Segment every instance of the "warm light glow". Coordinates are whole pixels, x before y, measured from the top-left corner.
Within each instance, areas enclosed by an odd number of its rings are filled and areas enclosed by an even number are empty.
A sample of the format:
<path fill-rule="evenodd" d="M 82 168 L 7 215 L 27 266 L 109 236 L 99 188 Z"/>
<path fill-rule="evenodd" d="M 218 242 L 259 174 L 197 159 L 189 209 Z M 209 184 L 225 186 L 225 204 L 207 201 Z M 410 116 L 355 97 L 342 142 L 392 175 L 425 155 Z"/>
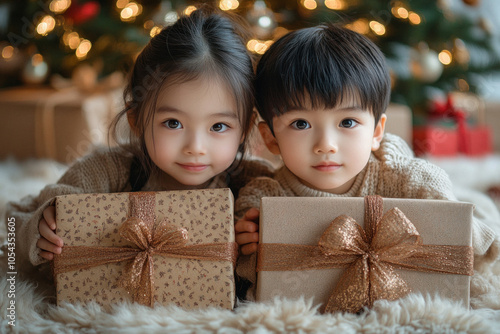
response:
<path fill-rule="evenodd" d="M 60 14 L 67 10 L 70 6 L 71 4 L 71 0 L 52 0 L 49 5 L 49 9 L 53 12 L 57 14 Z"/>
<path fill-rule="evenodd" d="M 144 29 L 149 30 L 151 30 L 155 25 L 154 21 L 152 20 L 147 20 L 143 25 Z"/>
<path fill-rule="evenodd" d="M 370 28 L 366 19 L 359 19 L 345 26 L 345 27 L 349 29 L 364 35 L 368 34 Z"/>
<path fill-rule="evenodd" d="M 54 18 L 49 15 L 45 15 L 42 19 L 39 24 L 38 24 L 36 29 L 38 34 L 44 36 L 51 32 L 54 28 L 56 23 Z"/>
<path fill-rule="evenodd" d="M 219 3 L 219 5 L 220 9 L 224 10 L 224 11 L 237 9 L 239 6 L 239 2 L 236 0 L 221 0 Z"/>
<path fill-rule="evenodd" d="M 439 53 L 438 58 L 441 63 L 445 65 L 449 65 L 452 61 L 452 56 L 451 52 L 447 50 L 444 50 Z"/>
<path fill-rule="evenodd" d="M 188 16 L 197 9 L 195 6 L 189 5 L 191 6 L 189 6 L 184 10 L 184 14 Z"/>
<path fill-rule="evenodd" d="M 127 8 L 122 9 L 120 16 L 122 20 L 130 20 L 132 17 L 133 13 L 131 8 L 125 7 Z"/>
<path fill-rule="evenodd" d="M 153 37 L 160 33 L 162 29 L 162 27 L 158 26 L 154 26 L 150 31 L 150 36 Z"/>
<path fill-rule="evenodd" d="M 9 45 L 9 46 L 4 47 L 2 51 L 1 55 L 3 59 L 8 60 L 13 57 L 14 51 L 14 47 Z"/>
<path fill-rule="evenodd" d="M 410 12 L 408 18 L 411 24 L 416 25 L 420 24 L 421 22 L 421 16 L 414 12 Z"/>
<path fill-rule="evenodd" d="M 317 2 L 314 0 L 303 0 L 303 3 L 302 3 L 305 8 L 309 10 L 313 10 L 317 8 Z"/>
<path fill-rule="evenodd" d="M 71 33 L 66 32 L 63 36 L 63 40 L 64 44 L 68 46 L 72 49 L 76 49 L 80 43 L 80 37 L 78 33 L 76 32 L 69 32 Z"/>
<path fill-rule="evenodd" d="M 120 14 L 122 20 L 125 21 L 130 21 L 142 13 L 142 7 L 141 5 L 134 2 L 129 2 L 122 10 Z"/>
<path fill-rule="evenodd" d="M 92 46 L 91 42 L 89 40 L 83 39 L 80 44 L 76 50 L 76 56 L 80 59 L 85 58 L 90 50 Z"/>
<path fill-rule="evenodd" d="M 130 8 L 132 11 L 132 16 L 135 16 L 133 17 L 140 15 L 142 12 L 142 6 L 134 2 L 130 2 L 126 7 L 126 8 Z"/>
<path fill-rule="evenodd" d="M 170 24 L 174 24 L 178 19 L 178 14 L 174 11 L 170 11 L 165 15 L 164 20 L 165 24 L 170 25 Z"/>
<path fill-rule="evenodd" d="M 325 6 L 330 9 L 335 10 L 342 10 L 347 8 L 346 3 L 342 0 L 325 0 Z"/>
<path fill-rule="evenodd" d="M 247 42 L 247 49 L 250 51 L 254 53 L 260 54 L 264 54 L 267 50 L 273 43 L 273 41 L 272 40 L 262 41 L 254 39 L 252 39 Z"/>
<path fill-rule="evenodd" d="M 374 33 L 380 36 L 385 34 L 386 30 L 385 26 L 382 24 L 376 21 L 371 21 L 369 24 L 370 27 Z"/>
<path fill-rule="evenodd" d="M 252 39 L 247 42 L 247 48 L 248 50 L 253 52 L 254 51 L 256 46 L 259 41 L 255 39 Z"/>
<path fill-rule="evenodd" d="M 403 7 L 399 7 L 398 9 L 397 7 L 397 15 L 399 16 L 396 16 L 403 19 L 407 19 L 409 14 L 407 9 Z"/>
<path fill-rule="evenodd" d="M 118 9 L 122 9 L 126 7 L 129 2 L 129 0 L 117 0 L 116 2 L 116 6 Z"/>
<path fill-rule="evenodd" d="M 466 92 L 470 90 L 470 87 L 467 81 L 463 79 L 459 79 L 457 83 L 458 85 L 459 90 L 463 92 Z"/>
<path fill-rule="evenodd" d="M 36 54 L 32 56 L 31 61 L 33 67 L 35 67 L 43 63 L 43 56 L 40 54 Z"/>

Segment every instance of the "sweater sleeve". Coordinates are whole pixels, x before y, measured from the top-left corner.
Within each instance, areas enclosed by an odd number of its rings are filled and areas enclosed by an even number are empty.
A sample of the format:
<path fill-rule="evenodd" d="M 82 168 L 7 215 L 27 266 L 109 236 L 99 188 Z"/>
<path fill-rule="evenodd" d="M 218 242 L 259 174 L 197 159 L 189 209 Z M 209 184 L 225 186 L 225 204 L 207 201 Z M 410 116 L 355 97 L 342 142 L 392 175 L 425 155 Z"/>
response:
<path fill-rule="evenodd" d="M 244 159 L 236 169 L 230 173 L 229 187 L 230 187 L 235 197 L 238 198 L 240 189 L 242 188 L 251 181 L 255 178 L 260 177 L 272 177 L 274 170 L 270 163 L 265 160 L 261 159 L 253 158 L 255 159 Z"/>
<path fill-rule="evenodd" d="M 387 197 L 425 199 L 435 199 L 457 201 L 457 200 L 451 180 L 445 171 L 439 167 L 423 159 L 415 158 L 412 153 L 407 150 L 407 145 L 398 137 L 391 135 L 376 155 L 381 163 L 377 193 Z M 487 219 L 480 210 L 475 209 L 472 224 L 472 240 L 474 251 L 476 255 L 481 255 L 485 254 L 495 239 L 495 233 L 485 222 Z"/>
<path fill-rule="evenodd" d="M 50 205 L 54 205 L 55 197 L 60 195 L 86 193 L 105 193 L 123 191 L 127 184 L 130 167 L 131 159 L 125 155 L 114 150 L 101 149 L 75 162 L 60 179 L 56 184 L 48 185 L 36 196 L 31 195 L 23 198 L 18 202 L 11 202 L 7 204 L 7 216 L 15 218 L 16 228 L 16 261 L 21 269 L 30 270 L 30 265 L 37 266 L 48 261 L 40 257 L 36 243 L 40 237 L 38 227 L 43 211 Z"/>

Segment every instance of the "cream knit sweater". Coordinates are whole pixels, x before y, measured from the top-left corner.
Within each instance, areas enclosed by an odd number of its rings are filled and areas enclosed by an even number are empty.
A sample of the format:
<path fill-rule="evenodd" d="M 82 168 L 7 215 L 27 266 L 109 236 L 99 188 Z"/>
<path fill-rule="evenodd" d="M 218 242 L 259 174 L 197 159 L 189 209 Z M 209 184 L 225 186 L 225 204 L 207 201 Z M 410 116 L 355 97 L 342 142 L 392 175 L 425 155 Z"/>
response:
<path fill-rule="evenodd" d="M 235 205 L 236 217 L 242 217 L 247 210 L 253 207 L 259 208 L 261 197 L 285 196 L 292 197 L 300 196 L 305 197 L 363 197 L 369 195 L 379 195 L 383 197 L 396 198 L 433 199 L 457 200 L 453 192 L 450 179 L 442 169 L 422 159 L 415 158 L 412 151 L 400 137 L 386 133 L 379 149 L 372 153 L 367 165 L 357 176 L 353 185 L 350 190 L 343 194 L 334 194 L 310 188 L 301 183 L 285 166 L 278 170 L 273 178 L 265 177 L 256 178 L 241 189 Z M 495 233 L 481 220 L 488 219 L 481 210 L 475 209 L 473 221 L 473 245 L 475 254 L 482 255 L 487 251 L 495 238 Z M 255 283 L 255 257 L 240 256 L 237 268 L 237 274 Z"/>
<path fill-rule="evenodd" d="M 16 219 L 16 264 L 19 271 L 32 271 L 33 267 L 48 262 L 39 256 L 36 244 L 39 237 L 38 225 L 44 209 L 53 203 L 56 196 L 68 194 L 125 192 L 131 191 L 129 179 L 133 156 L 118 148 L 105 148 L 96 151 L 73 164 L 57 183 L 45 187 L 38 196 L 27 196 L 19 202 L 8 203 L 7 208 L 8 216 Z M 227 183 L 228 177 L 227 173 L 220 174 L 212 179 L 206 188 L 221 188 L 230 186 L 234 194 L 251 179 L 257 176 L 272 176 L 272 168 L 266 162 L 258 160 L 244 160 L 235 173 L 231 174 L 231 181 L 229 186 Z M 141 190 L 146 191 L 178 190 L 167 184 L 158 187 L 158 182 L 150 178 Z"/>

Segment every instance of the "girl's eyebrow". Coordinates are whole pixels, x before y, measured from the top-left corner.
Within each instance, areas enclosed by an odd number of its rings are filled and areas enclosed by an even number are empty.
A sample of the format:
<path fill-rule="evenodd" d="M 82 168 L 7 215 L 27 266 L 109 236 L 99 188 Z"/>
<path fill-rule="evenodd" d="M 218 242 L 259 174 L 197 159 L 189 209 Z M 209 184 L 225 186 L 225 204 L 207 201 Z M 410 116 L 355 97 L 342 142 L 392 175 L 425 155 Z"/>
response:
<path fill-rule="evenodd" d="M 185 113 L 185 112 L 176 108 L 168 106 L 161 106 L 156 109 L 156 113 L 177 113 L 181 114 Z M 238 117 L 236 113 L 231 111 L 222 111 L 210 115 L 211 117 L 220 118 L 218 117 L 227 118 L 238 119 Z"/>

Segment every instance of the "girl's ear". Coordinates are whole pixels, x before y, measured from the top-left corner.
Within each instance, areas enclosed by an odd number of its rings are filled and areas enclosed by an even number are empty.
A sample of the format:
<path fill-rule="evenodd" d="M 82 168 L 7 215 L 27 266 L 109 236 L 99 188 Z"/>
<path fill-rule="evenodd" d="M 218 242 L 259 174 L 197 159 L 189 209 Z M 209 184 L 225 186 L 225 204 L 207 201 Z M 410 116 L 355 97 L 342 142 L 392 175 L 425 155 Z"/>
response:
<path fill-rule="evenodd" d="M 127 112 L 127 118 L 131 131 L 137 136 L 139 136 L 139 130 L 137 125 L 138 119 L 137 114 L 134 109 L 128 109 Z"/>
<path fill-rule="evenodd" d="M 385 129 L 385 125 L 387 118 L 386 114 L 382 114 L 380 119 L 377 125 L 376 125 L 372 141 L 372 148 L 371 146 L 372 151 L 377 151 L 380 147 L 380 142 L 382 141 Z"/>
<path fill-rule="evenodd" d="M 277 142 L 269 127 L 266 122 L 262 121 L 258 124 L 259 131 L 264 142 L 266 146 L 270 152 L 276 155 L 280 155 L 280 150 Z"/>

